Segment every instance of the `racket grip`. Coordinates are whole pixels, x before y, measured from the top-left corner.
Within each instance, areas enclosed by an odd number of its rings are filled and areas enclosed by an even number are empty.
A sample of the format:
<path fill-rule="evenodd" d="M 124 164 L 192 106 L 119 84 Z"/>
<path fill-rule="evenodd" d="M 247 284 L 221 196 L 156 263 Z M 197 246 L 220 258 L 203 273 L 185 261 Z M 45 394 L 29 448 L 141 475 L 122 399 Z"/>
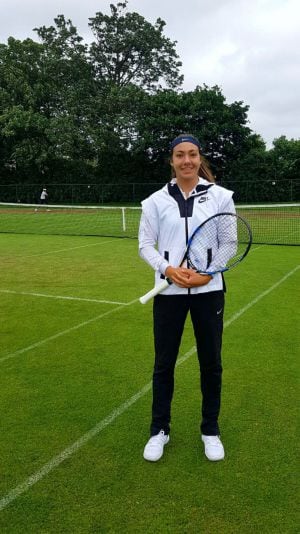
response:
<path fill-rule="evenodd" d="M 161 292 L 169 286 L 169 282 L 165 278 L 160 284 L 156 286 L 151 290 L 144 295 L 139 299 L 142 304 L 146 304 L 149 300 Z"/>

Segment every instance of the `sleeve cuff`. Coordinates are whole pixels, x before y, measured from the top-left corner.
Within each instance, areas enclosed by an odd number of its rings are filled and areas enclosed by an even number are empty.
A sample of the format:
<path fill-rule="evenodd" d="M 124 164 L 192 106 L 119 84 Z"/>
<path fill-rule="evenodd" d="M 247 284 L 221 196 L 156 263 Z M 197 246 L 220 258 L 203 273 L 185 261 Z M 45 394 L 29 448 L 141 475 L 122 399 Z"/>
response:
<path fill-rule="evenodd" d="M 167 268 L 170 265 L 167 260 L 163 260 L 160 264 L 158 270 L 162 275 L 165 275 L 165 272 Z"/>

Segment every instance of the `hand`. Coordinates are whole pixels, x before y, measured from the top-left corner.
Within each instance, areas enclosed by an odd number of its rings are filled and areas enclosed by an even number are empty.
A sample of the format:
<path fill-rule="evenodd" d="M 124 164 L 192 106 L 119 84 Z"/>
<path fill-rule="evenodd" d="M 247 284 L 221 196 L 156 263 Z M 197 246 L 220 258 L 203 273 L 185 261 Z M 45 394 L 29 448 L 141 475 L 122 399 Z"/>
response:
<path fill-rule="evenodd" d="M 207 284 L 212 278 L 212 276 L 198 273 L 192 269 L 188 269 L 183 267 L 179 267 L 175 268 L 170 266 L 165 270 L 165 276 L 175 284 L 180 287 L 185 288 L 199 287 Z"/>

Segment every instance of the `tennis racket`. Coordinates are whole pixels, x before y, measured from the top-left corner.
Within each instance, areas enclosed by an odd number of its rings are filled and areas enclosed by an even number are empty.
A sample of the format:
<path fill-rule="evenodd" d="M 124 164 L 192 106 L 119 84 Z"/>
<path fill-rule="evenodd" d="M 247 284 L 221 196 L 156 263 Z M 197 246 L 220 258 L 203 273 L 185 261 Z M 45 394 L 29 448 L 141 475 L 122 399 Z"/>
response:
<path fill-rule="evenodd" d="M 234 213 L 225 212 L 211 216 L 195 229 L 188 241 L 180 266 L 187 262 L 188 267 L 193 269 L 199 273 L 212 275 L 226 271 L 236 266 L 245 258 L 249 251 L 252 243 L 252 234 L 251 229 L 247 221 L 240 216 Z M 172 283 L 169 279 L 165 279 L 151 290 L 139 299 L 142 304 L 146 303 L 152 298 L 168 287 Z"/>

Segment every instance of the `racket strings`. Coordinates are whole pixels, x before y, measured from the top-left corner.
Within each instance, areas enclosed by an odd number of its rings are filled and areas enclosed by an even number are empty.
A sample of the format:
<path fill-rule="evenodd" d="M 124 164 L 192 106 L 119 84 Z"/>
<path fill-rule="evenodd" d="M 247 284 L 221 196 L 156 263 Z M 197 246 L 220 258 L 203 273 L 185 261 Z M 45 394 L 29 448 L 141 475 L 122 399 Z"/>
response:
<path fill-rule="evenodd" d="M 213 218 L 204 223 L 194 235 L 192 239 L 187 253 L 189 264 L 191 267 L 200 272 L 216 272 L 226 270 L 235 265 L 244 257 L 248 250 L 251 237 L 249 228 L 246 222 L 238 216 L 224 214 Z"/>

